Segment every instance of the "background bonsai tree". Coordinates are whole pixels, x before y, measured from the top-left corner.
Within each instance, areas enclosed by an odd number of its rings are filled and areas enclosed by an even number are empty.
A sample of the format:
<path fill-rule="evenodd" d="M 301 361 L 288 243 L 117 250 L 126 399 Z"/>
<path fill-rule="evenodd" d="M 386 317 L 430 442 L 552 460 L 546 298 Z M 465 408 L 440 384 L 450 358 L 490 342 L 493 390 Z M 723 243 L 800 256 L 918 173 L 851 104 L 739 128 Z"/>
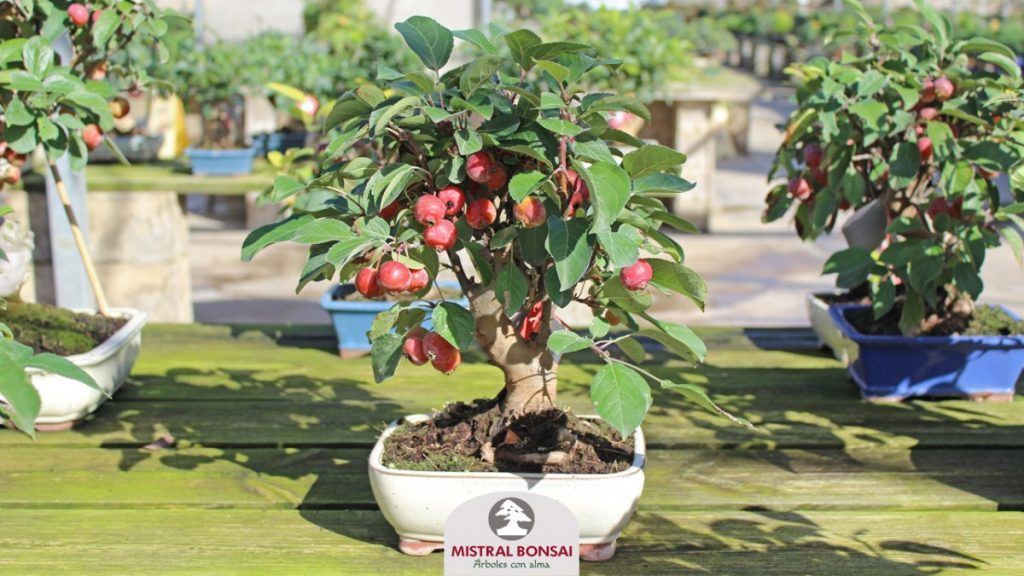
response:
<path fill-rule="evenodd" d="M 797 108 L 786 125 L 784 142 L 778 151 L 772 175 L 784 174 L 789 182 L 777 186 L 768 194 L 765 221 L 780 219 L 795 205 L 795 226 L 801 238 L 812 239 L 833 228 L 840 213 L 876 201 L 883 208 L 885 229 L 879 231 L 880 246 L 852 247 L 834 254 L 825 265 L 825 273 L 836 273 L 841 289 L 869 285 L 875 320 L 897 314 L 902 333 L 957 332 L 967 325 L 984 284 L 979 275 L 987 249 L 1008 241 L 1020 257 L 1024 185 L 1020 163 L 1024 153 L 1020 98 L 1021 72 L 1010 49 L 994 41 L 980 38 L 952 43 L 950 24 L 942 14 L 919 1 L 920 24 L 888 29 L 877 26 L 856 0 L 846 3 L 860 18 L 860 39 L 857 54 L 846 52 L 832 61 L 820 57 L 790 70 L 798 83 Z M 999 192 L 997 177 L 1014 171 L 1011 199 Z"/>
<path fill-rule="evenodd" d="M 41 146 L 54 181 L 95 293 L 101 313 L 107 314 L 106 302 L 95 275 L 56 161 L 67 155 L 74 170 L 84 168 L 89 152 L 104 142 L 104 132 L 112 128 L 115 119 L 128 114 L 128 102 L 118 96 L 119 91 L 143 87 L 151 81 L 149 71 L 154 61 L 166 60 L 167 49 L 162 40 L 177 13 L 158 9 L 152 2 L 125 2 L 114 0 L 94 0 L 89 5 L 49 0 L 29 2 L 0 2 L 0 106 L 4 115 L 0 130 L 0 172 L 8 184 L 16 182 L 27 156 Z M 41 403 L 24 370 L 30 367 L 67 376 L 96 388 L 96 384 L 87 374 L 62 358 L 51 354 L 34 355 L 32 349 L 14 341 L 10 330 L 0 324 L 0 395 L 0 416 L 11 420 L 18 428 L 31 436 Z M 56 55 L 54 44 L 68 48 L 71 57 L 62 63 Z M 0 216 L 10 211 L 4 206 Z"/>
<path fill-rule="evenodd" d="M 198 147 L 205 149 L 229 149 L 244 148 L 244 103 L 243 90 L 248 87 L 245 82 L 252 79 L 251 74 L 247 74 L 245 46 L 221 40 L 201 47 L 194 37 L 185 41 L 187 45 L 173 63 L 172 72 L 175 89 L 189 111 L 197 113 L 202 117 L 202 139 Z"/>
<path fill-rule="evenodd" d="M 530 30 L 517 30 L 492 39 L 474 30 L 452 32 L 427 17 L 414 17 L 395 26 L 428 70 L 382 71 L 377 84 L 366 84 L 336 100 L 325 123 L 330 138 L 321 156 L 319 174 L 309 182 L 278 175 L 274 195 L 280 200 L 310 189 L 329 191 L 322 201 L 281 221 L 252 231 L 241 254 L 246 260 L 271 243 L 291 241 L 312 245 L 298 288 L 315 279 L 352 280 L 364 297 L 382 297 L 385 292 L 425 294 L 444 269 L 454 275 L 470 303 L 469 310 L 449 300 L 433 304 L 400 302 L 378 317 L 371 332 L 374 377 L 380 382 L 393 375 L 402 357 L 449 374 L 459 366 L 462 353 L 475 341 L 505 376 L 499 405 L 507 418 L 555 406 L 557 355 L 590 348 L 606 363 L 595 375 L 590 393 L 598 413 L 625 436 L 638 427 L 652 402 L 649 382 L 677 390 L 706 408 L 720 412 L 700 387 L 668 381 L 637 367 L 645 353 L 636 336 L 651 337 L 694 364 L 705 359 L 706 347 L 689 327 L 651 317 L 652 289 L 678 293 L 703 308 L 706 289 L 700 277 L 683 263 L 683 247 L 658 229 L 664 224 L 690 231 L 692 226 L 669 213 L 653 193 L 683 193 L 693 186 L 677 175 L 685 155 L 661 146 L 649 145 L 607 126 L 607 115 L 624 110 L 648 118 L 648 111 L 634 99 L 610 93 L 586 93 L 579 88 L 589 73 L 609 62 L 595 59 L 591 47 L 571 42 L 545 42 Z M 589 336 L 553 329 L 554 308 L 575 301 L 591 306 L 596 314 Z M 442 74 L 457 35 L 475 47 L 477 57 Z M 629 327 L 629 331 L 608 335 L 614 323 Z M 434 331 L 420 328 L 429 313 Z"/>

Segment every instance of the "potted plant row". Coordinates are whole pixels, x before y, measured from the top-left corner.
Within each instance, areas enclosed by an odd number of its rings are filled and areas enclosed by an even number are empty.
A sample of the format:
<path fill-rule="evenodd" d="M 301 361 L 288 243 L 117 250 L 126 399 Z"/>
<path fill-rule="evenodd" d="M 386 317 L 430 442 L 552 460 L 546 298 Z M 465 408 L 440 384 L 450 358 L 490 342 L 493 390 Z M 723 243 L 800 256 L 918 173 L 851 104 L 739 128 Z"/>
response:
<path fill-rule="evenodd" d="M 1011 49 L 986 38 L 954 41 L 947 18 L 921 1 L 917 5 L 920 23 L 892 28 L 877 25 L 857 1 L 846 3 L 860 18 L 860 46 L 831 60 L 819 58 L 795 68 L 798 107 L 789 118 L 773 171 L 785 173 L 789 181 L 774 188 L 767 198 L 766 220 L 779 219 L 793 208 L 797 234 L 808 240 L 835 228 L 843 211 L 856 211 L 842 226 L 850 247 L 831 255 L 823 272 L 837 274 L 837 287 L 850 292 L 839 294 L 827 311 L 839 334 L 822 334 L 847 352 L 850 373 L 867 399 L 892 400 L 918 396 L 963 396 L 975 398 L 1010 398 L 1024 366 L 1024 327 L 1012 310 L 975 303 L 984 290 L 980 273 L 987 251 L 1005 242 L 1021 256 L 1024 203 L 1024 141 L 1019 137 L 1024 126 L 1024 85 Z M 1013 198 L 1006 199 L 995 182 L 998 174 L 1011 174 Z M 973 60 L 992 64 L 991 69 L 972 68 Z"/>
<path fill-rule="evenodd" d="M 17 252 L 3 255 L 4 296 L 13 295 L 0 314 L 0 416 L 31 436 L 37 426 L 66 427 L 91 412 L 123 383 L 138 353 L 145 314 L 138 310 L 109 308 L 98 282 L 57 161 L 66 156 L 72 169 L 81 170 L 88 161 L 88 153 L 106 140 L 104 135 L 128 110 L 118 91 L 141 86 L 148 77 L 140 53 L 165 54 L 162 38 L 177 15 L 148 4 L 99 0 L 85 4 L 40 0 L 30 3 L 9 3 L 3 8 L 9 36 L 0 43 L 0 104 L 5 112 L 0 132 L 0 171 L 6 184 L 16 183 L 27 156 L 42 148 L 43 170 L 49 171 L 69 222 L 73 238 L 96 297 L 98 311 L 71 311 L 18 301 L 14 295 L 20 286 Z M 70 52 L 62 62 L 54 51 L 52 37 L 63 34 L 70 40 Z M 11 210 L 6 206 L 0 216 L 7 216 Z"/>
<path fill-rule="evenodd" d="M 452 300 L 395 303 L 373 324 L 371 359 L 375 380 L 386 381 L 405 359 L 406 369 L 456 372 L 467 349 L 475 344 L 501 373 L 492 399 L 452 404 L 433 415 L 415 415 L 390 423 L 370 455 L 369 474 L 375 498 L 406 553 L 423 554 L 442 547 L 445 519 L 456 506 L 475 496 L 502 490 L 529 490 L 561 501 L 579 517 L 583 559 L 611 558 L 617 537 L 634 512 L 643 487 L 645 447 L 639 427 L 652 402 L 651 385 L 677 391 L 699 405 L 723 414 L 700 387 L 668 380 L 641 367 L 646 353 L 637 337 L 649 337 L 690 362 L 701 362 L 707 349 L 690 328 L 651 316 L 651 286 L 703 306 L 706 286 L 697 274 L 682 263 L 682 248 L 658 226 L 680 224 L 652 194 L 678 192 L 690 188 L 677 174 L 686 157 L 672 149 L 647 144 L 608 126 L 608 116 L 622 110 L 647 118 L 647 110 L 633 98 L 581 90 L 590 74 L 612 63 L 597 59 L 589 46 L 572 42 L 546 42 L 530 30 L 514 30 L 493 38 L 473 31 L 451 32 L 430 18 L 414 17 L 395 26 L 426 68 L 389 72 L 336 100 L 323 128 L 330 134 L 316 177 L 304 183 L 279 177 L 280 194 L 322 188 L 336 193 L 314 213 L 296 212 L 283 221 L 252 231 L 242 249 L 246 259 L 271 243 L 289 241 L 311 245 L 300 284 L 316 279 L 350 280 L 367 299 L 388 293 L 424 296 L 422 270 L 429 286 L 443 272 L 456 278 L 469 307 Z M 563 353 L 590 350 L 601 361 L 589 389 L 598 418 L 579 416 L 557 404 L 557 371 Z M 560 329 L 552 310 L 575 300 L 595 310 L 595 321 L 586 335 Z M 445 72 L 456 35 L 476 51 L 470 60 Z M 618 150 L 622 143 L 636 148 L 625 155 Z"/>

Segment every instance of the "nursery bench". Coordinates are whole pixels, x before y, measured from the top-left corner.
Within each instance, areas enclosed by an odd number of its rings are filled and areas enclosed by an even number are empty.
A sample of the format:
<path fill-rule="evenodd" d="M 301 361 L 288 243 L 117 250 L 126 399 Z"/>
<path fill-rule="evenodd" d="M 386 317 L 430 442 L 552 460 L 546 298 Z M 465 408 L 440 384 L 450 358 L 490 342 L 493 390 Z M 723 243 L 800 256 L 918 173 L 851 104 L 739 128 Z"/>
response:
<path fill-rule="evenodd" d="M 485 397 L 496 393 L 500 374 L 472 351 L 459 371 L 438 387 L 436 374 L 406 366 L 388 383 L 373 384 L 368 359 L 339 360 L 329 327 L 157 325 L 145 329 L 143 352 L 127 385 L 92 418 L 71 431 L 43 434 L 34 442 L 16 432 L 0 430 L 1 564 L 8 574 L 441 574 L 442 556 L 408 557 L 395 550 L 396 537 L 375 507 L 366 474 L 368 450 L 385 423 L 401 415 L 438 409 L 448 398 Z M 952 573 L 1024 573 L 1024 402 L 981 404 L 959 401 L 875 405 L 862 402 L 840 363 L 813 347 L 807 331 L 727 328 L 698 329 L 711 350 L 706 366 L 690 369 L 652 346 L 647 368 L 662 376 L 707 386 L 717 402 L 754 422 L 757 431 L 738 428 L 661 389 L 644 426 L 650 448 L 646 489 L 637 514 L 622 537 L 618 554 L 607 564 L 583 564 L 580 574 L 745 574 L 924 575 L 941 568 Z M 586 386 L 597 359 L 581 352 L 562 360 L 559 401 L 579 412 L 591 412 Z"/>

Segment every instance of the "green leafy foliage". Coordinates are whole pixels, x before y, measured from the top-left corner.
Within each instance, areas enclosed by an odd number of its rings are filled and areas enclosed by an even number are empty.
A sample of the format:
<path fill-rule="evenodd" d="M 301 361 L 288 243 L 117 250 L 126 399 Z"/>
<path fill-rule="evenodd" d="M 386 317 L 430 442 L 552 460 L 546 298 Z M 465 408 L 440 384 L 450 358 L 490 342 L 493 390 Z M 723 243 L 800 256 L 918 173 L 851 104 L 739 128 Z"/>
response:
<path fill-rule="evenodd" d="M 1013 172 L 1024 157 L 1024 86 L 1011 49 L 990 38 L 957 39 L 945 15 L 921 1 L 912 12 L 902 13 L 898 25 L 883 27 L 855 0 L 846 3 L 860 21 L 851 49 L 830 59 L 820 57 L 790 68 L 798 84 L 796 109 L 785 128 L 785 139 L 776 156 L 771 176 L 785 176 L 790 184 L 777 186 L 768 194 L 765 220 L 778 220 L 795 206 L 795 226 L 803 239 L 813 239 L 832 230 L 846 210 L 882 211 L 888 228 L 872 231 L 885 242 L 874 246 L 859 245 L 836 253 L 826 263 L 824 273 L 837 275 L 837 285 L 845 289 L 868 285 L 877 318 L 896 307 L 901 310 L 901 327 L 907 335 L 920 332 L 924 318 L 953 319 L 981 294 L 980 272 L 986 250 L 1006 241 L 1013 247 L 1018 240 L 1012 210 L 1001 198 L 995 176 Z M 1015 204 L 1024 200 L 1024 189 L 1011 186 Z"/>
<path fill-rule="evenodd" d="M 331 112 L 323 116 L 326 146 L 315 171 L 303 179 L 290 172 L 277 178 L 272 195 L 292 199 L 315 189 L 327 192 L 324 200 L 279 222 L 252 231 L 241 251 L 246 260 L 273 243 L 290 241 L 312 245 L 300 285 L 315 279 L 351 281 L 364 269 L 381 271 L 388 262 L 426 271 L 432 281 L 441 273 L 454 275 L 471 304 L 469 309 L 453 301 L 420 303 L 419 314 L 398 306 L 380 316 L 370 332 L 375 378 L 383 381 L 397 370 L 402 340 L 429 315 L 434 332 L 460 351 L 477 341 L 502 369 L 509 347 L 516 349 L 516 361 L 541 366 L 549 356 L 591 349 L 609 364 L 595 377 L 592 390 L 598 412 L 626 435 L 639 425 L 651 402 L 648 374 L 607 352 L 613 342 L 635 363 L 646 357 L 639 341 L 608 337 L 608 323 L 596 320 L 592 338 L 546 326 L 554 307 L 577 301 L 593 307 L 597 317 L 609 313 L 636 327 L 632 314 L 645 314 L 652 303 L 651 293 L 626 289 L 620 278 L 621 269 L 636 263 L 642 252 L 653 266 L 655 288 L 680 293 L 703 307 L 706 289 L 696 273 L 682 265 L 683 253 L 677 242 L 658 230 L 662 223 L 692 231 L 692 226 L 668 213 L 653 193 L 683 193 L 693 186 L 678 176 L 686 156 L 670 149 L 631 141 L 637 148 L 626 156 L 614 139 L 605 139 L 609 115 L 624 111 L 649 119 L 648 110 L 633 97 L 586 91 L 592 77 L 615 74 L 615 66 L 589 47 L 573 42 L 547 42 L 532 31 L 516 30 L 490 37 L 475 31 L 450 32 L 428 18 L 416 17 L 395 26 L 426 69 L 381 70 L 376 82 L 348 91 L 331 104 Z M 644 332 L 687 360 L 700 363 L 707 353 L 702 341 L 685 326 L 648 319 Z M 440 224 L 428 196 L 447 199 L 455 187 L 467 207 L 453 207 Z M 465 63 L 454 68 L 448 61 L 453 37 L 464 38 L 473 49 Z M 455 234 L 449 245 L 433 236 L 451 222 Z"/>

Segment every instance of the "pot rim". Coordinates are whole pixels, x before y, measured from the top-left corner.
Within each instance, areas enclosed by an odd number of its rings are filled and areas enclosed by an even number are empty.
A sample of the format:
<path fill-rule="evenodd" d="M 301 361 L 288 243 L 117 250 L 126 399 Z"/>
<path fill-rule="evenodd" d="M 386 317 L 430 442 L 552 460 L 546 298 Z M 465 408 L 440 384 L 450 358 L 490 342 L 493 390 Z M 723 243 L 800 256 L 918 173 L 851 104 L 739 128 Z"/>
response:
<path fill-rule="evenodd" d="M 423 414 L 413 414 L 392 421 L 380 435 L 369 457 L 369 471 L 384 474 L 427 478 L 450 477 L 486 479 L 509 479 L 581 481 L 586 480 L 592 481 L 622 478 L 642 473 L 646 462 L 646 445 L 642 430 L 638 427 L 634 433 L 634 458 L 629 468 L 620 472 L 608 474 L 539 473 L 533 472 L 516 473 L 508 472 L 458 472 L 436 471 L 420 471 L 389 468 L 383 465 L 382 458 L 384 443 L 403 421 L 418 422 L 426 421 L 430 416 Z M 595 419 L 599 417 L 587 415 L 580 418 Z"/>
<path fill-rule="evenodd" d="M 127 322 L 106 340 L 91 350 L 82 353 L 63 357 L 80 367 L 85 367 L 97 365 L 106 361 L 112 357 L 122 348 L 138 333 L 143 329 L 149 315 L 142 310 L 131 308 L 111 308 L 111 312 L 118 316 L 127 318 Z M 97 314 L 96 309 L 71 309 L 75 312 L 80 313 Z M 29 375 L 46 372 L 35 368 L 28 368 L 26 371 Z"/>
<path fill-rule="evenodd" d="M 867 305 L 852 303 L 830 305 L 829 313 L 836 326 L 848 337 L 858 343 L 882 345 L 905 345 L 910 344 L 923 346 L 938 347 L 968 344 L 981 347 L 1001 348 L 1024 347 L 1024 335 L 1013 335 L 1009 336 L 995 335 L 968 335 L 934 336 L 869 335 L 860 332 L 846 319 L 845 312 L 849 310 L 871 308 Z M 1016 320 L 1020 321 L 1021 317 L 1004 305 L 996 305 Z"/>

